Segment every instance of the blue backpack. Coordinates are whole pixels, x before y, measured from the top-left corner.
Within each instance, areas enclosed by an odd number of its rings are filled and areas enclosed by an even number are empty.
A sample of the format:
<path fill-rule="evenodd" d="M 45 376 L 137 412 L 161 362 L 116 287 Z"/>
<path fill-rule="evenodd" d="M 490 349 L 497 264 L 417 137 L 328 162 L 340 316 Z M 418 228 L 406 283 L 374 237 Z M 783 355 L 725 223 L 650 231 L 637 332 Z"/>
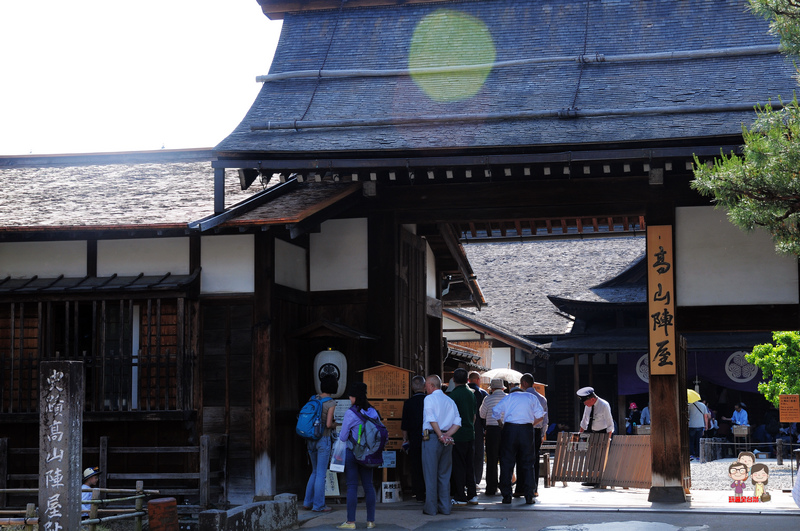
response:
<path fill-rule="evenodd" d="M 309 440 L 316 441 L 321 439 L 326 427 L 326 422 L 322 419 L 323 403 L 333 399 L 330 397 L 320 398 L 316 395 L 311 397 L 299 412 L 296 428 L 296 433 L 302 437 Z"/>
<path fill-rule="evenodd" d="M 352 450 L 356 461 L 363 466 L 368 467 L 380 467 L 383 463 L 382 453 L 388 440 L 388 430 L 380 420 L 364 415 L 360 412 L 358 407 L 354 405 L 350 409 L 358 416 L 362 423 L 359 427 L 358 438 L 354 439 L 351 433 L 349 440 L 352 445 Z"/>

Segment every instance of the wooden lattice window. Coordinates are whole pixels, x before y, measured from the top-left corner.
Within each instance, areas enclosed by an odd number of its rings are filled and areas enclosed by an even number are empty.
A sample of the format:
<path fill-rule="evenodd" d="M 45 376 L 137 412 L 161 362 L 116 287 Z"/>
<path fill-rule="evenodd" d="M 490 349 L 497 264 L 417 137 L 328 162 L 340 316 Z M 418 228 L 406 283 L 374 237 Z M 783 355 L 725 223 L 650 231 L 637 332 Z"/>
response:
<path fill-rule="evenodd" d="M 160 411 L 185 409 L 191 393 L 184 393 L 182 386 L 188 384 L 184 377 L 191 320 L 195 306 L 182 298 L 149 298 L 145 299 L 90 300 L 14 302 L 0 304 L 0 413 L 38 413 L 38 361 L 45 359 L 65 359 L 82 361 L 85 367 L 86 411 Z"/>

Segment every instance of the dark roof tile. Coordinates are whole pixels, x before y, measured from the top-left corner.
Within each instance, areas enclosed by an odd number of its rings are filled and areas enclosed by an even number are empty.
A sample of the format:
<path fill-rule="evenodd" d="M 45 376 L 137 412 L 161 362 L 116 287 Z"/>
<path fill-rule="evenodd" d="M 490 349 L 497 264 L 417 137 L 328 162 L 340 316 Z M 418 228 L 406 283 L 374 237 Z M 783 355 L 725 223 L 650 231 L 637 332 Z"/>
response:
<path fill-rule="evenodd" d="M 791 98 L 796 85 L 792 62 L 779 54 L 752 53 L 730 57 L 612 62 L 611 58 L 619 55 L 702 51 L 757 46 L 777 46 L 777 39 L 767 33 L 767 23 L 748 11 L 746 0 L 720 2 L 716 0 L 587 2 L 575 0 L 532 2 L 494 0 L 404 5 L 288 14 L 284 20 L 280 44 L 273 60 L 270 74 L 307 70 L 370 70 L 407 69 L 414 28 L 427 16 L 445 9 L 468 14 L 486 25 L 496 48 L 496 61 L 566 57 L 570 60 L 495 67 L 474 96 L 457 101 L 435 101 L 407 75 L 288 79 L 267 82 L 239 127 L 215 148 L 224 153 L 255 151 L 280 153 L 408 150 L 594 143 L 740 135 L 741 125 L 753 122 L 752 104 Z M 479 121 L 309 129 L 251 131 L 251 126 L 278 122 L 435 116 L 454 114 L 482 117 Z M 563 120 L 553 116 L 535 119 L 484 119 L 490 113 L 557 111 L 575 106 L 580 112 L 688 107 L 696 110 L 707 105 L 739 105 L 739 110 L 713 110 L 696 114 L 606 115 Z M 475 83 L 470 74 L 436 74 L 441 84 Z M 600 53 L 609 61 L 583 64 L 573 59 L 585 53 L 593 57 Z"/>

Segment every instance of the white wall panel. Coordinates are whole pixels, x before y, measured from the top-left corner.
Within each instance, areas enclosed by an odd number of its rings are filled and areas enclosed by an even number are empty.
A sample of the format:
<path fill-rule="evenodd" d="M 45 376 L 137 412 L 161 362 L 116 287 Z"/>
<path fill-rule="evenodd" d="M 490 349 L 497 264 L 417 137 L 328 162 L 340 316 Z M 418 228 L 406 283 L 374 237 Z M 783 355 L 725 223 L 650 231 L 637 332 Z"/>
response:
<path fill-rule="evenodd" d="M 511 347 L 505 347 L 503 348 L 492 348 L 492 352 L 491 369 L 504 368 L 511 368 Z"/>
<path fill-rule="evenodd" d="M 679 306 L 743 305 L 766 304 L 796 304 L 798 300 L 798 266 L 796 257 L 778 255 L 768 233 L 760 229 L 747 233 L 735 226 L 727 219 L 726 212 L 712 207 L 682 207 L 676 209 L 675 245 L 677 302 Z"/>
<path fill-rule="evenodd" d="M 97 246 L 97 266 L 98 276 L 109 276 L 115 273 L 122 276 L 137 275 L 141 273 L 148 275 L 161 275 L 168 272 L 182 275 L 189 274 L 189 238 L 152 238 L 148 239 L 99 240 Z"/>
<path fill-rule="evenodd" d="M 328 220 L 321 225 L 321 232 L 310 234 L 310 291 L 322 291 L 356 289 L 368 289 L 368 223 L 364 217 L 354 219 L 344 219 Z"/>
<path fill-rule="evenodd" d="M 16 278 L 29 278 L 37 274 L 40 278 L 54 278 L 62 274 L 68 278 L 77 278 L 84 277 L 87 273 L 87 241 L 53 241 L 51 242 L 14 242 L 0 243 L 0 279 L 9 276 Z"/>
<path fill-rule="evenodd" d="M 435 256 L 426 240 L 426 295 L 431 298 L 437 298 L 437 282 L 438 278 L 436 274 L 436 269 Z"/>
<path fill-rule="evenodd" d="M 252 293 L 254 289 L 254 235 L 239 235 L 207 236 L 201 238 L 201 292 L 205 294 L 212 293 Z"/>
<path fill-rule="evenodd" d="M 303 291 L 308 291 L 307 268 L 307 251 L 303 248 L 289 243 L 282 240 L 275 239 L 275 283 Z"/>

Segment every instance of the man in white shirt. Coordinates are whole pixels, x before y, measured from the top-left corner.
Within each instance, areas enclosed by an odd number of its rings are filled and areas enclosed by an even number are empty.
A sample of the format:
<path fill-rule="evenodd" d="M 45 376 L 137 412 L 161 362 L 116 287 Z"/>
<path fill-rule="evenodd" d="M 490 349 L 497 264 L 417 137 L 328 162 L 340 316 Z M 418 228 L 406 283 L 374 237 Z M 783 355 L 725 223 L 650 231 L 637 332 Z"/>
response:
<path fill-rule="evenodd" d="M 452 435 L 461 427 L 461 420 L 455 403 L 441 391 L 442 383 L 438 375 L 431 375 L 426 378 L 425 389 L 427 395 L 424 400 L 423 417 L 422 465 L 426 491 L 426 497 L 423 513 L 431 515 L 442 514 L 449 515 L 451 511 L 450 480 L 452 469 L 452 456 L 453 442 Z"/>
<path fill-rule="evenodd" d="M 614 423 L 609 403 L 596 395 L 592 387 L 585 387 L 578 390 L 577 394 L 583 403 L 585 407 L 582 419 L 580 425 L 580 432 L 597 433 L 607 432 L 612 434 L 614 430 Z"/>
<path fill-rule="evenodd" d="M 710 413 L 704 403 L 699 400 L 689 404 L 688 427 L 689 440 L 690 460 L 699 459 L 699 441 L 703 434 L 709 427 Z"/>
<path fill-rule="evenodd" d="M 503 504 L 510 504 L 512 499 L 512 486 L 511 481 L 515 464 L 517 468 L 517 482 L 523 482 L 522 488 L 525 496 L 525 503 L 530 505 L 535 503 L 533 482 L 534 476 L 533 466 L 534 454 L 534 425 L 542 420 L 544 416 L 544 411 L 537 397 L 531 393 L 523 392 L 512 392 L 502 400 L 493 408 L 492 415 L 501 427 L 500 460 L 500 488 Z M 534 383 L 531 376 L 530 382 L 525 382 L 530 386 Z M 527 384 L 523 383 L 523 391 Z"/>
<path fill-rule="evenodd" d="M 614 430 L 614 423 L 609 403 L 596 395 L 592 387 L 585 387 L 577 390 L 577 395 L 585 406 L 583 416 L 580 425 L 580 432 L 595 433 L 601 433 L 605 432 L 612 434 Z M 595 487 L 599 484 L 591 482 L 585 482 L 581 485 Z"/>
<path fill-rule="evenodd" d="M 486 454 L 486 486 L 485 495 L 490 496 L 495 496 L 497 492 L 499 482 L 498 477 L 498 468 L 500 447 L 501 429 L 498 424 L 498 420 L 492 417 L 493 408 L 508 395 L 504 390 L 504 382 L 500 379 L 492 379 L 490 385 L 491 389 L 491 393 L 482 403 L 479 412 L 480 417 L 484 418 L 486 422 L 486 434 L 485 438 Z"/>

